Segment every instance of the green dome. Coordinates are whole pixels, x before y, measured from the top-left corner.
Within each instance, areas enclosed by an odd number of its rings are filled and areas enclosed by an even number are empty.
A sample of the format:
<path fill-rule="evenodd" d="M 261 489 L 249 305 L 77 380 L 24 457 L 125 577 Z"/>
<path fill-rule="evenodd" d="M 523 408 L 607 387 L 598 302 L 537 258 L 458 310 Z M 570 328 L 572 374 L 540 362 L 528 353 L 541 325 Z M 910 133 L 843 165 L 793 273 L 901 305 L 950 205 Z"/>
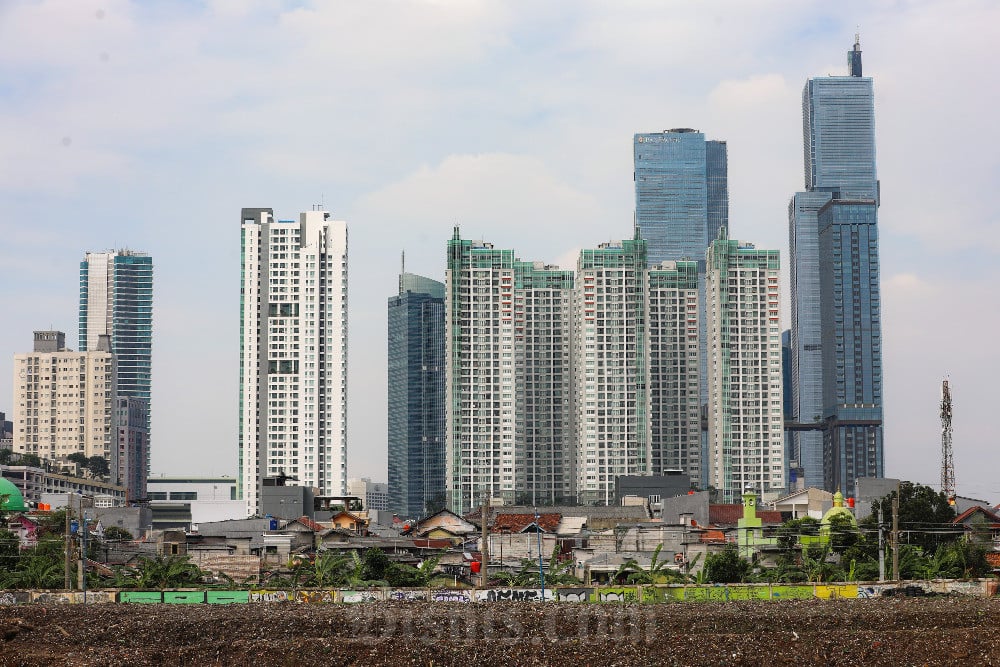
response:
<path fill-rule="evenodd" d="M 848 519 L 852 524 L 856 526 L 856 519 L 854 515 L 848 508 L 844 506 L 844 499 L 843 494 L 838 489 L 833 498 L 833 507 L 824 514 L 821 523 L 821 531 L 825 528 L 828 532 L 834 516 L 842 516 Z"/>
<path fill-rule="evenodd" d="M 26 511 L 27 509 L 24 503 L 22 494 L 19 490 L 10 480 L 0 477 L 0 506 L 0 510 L 11 511 Z"/>

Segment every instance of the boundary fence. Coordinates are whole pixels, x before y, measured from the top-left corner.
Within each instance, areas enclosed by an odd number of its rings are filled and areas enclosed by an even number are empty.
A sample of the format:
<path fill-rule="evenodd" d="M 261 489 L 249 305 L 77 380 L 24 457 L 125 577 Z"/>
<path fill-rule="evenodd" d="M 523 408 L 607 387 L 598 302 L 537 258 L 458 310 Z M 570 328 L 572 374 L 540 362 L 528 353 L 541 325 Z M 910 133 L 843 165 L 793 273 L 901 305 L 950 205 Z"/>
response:
<path fill-rule="evenodd" d="M 328 590 L 301 589 L 297 590 L 96 590 L 84 592 L 74 591 L 20 590 L 0 591 L 0 605 L 29 604 L 133 603 L 144 604 L 220 604 L 299 603 L 317 604 L 389 601 L 425 602 L 495 602 L 512 601 L 602 603 L 651 603 L 807 599 L 868 599 L 893 596 L 915 596 L 937 594 L 960 594 L 979 597 L 996 596 L 998 585 L 997 579 L 974 579 L 841 584 L 761 584 L 588 586 L 547 588 L 543 591 L 536 588 L 420 589 L 386 588 L 355 590 L 344 589 Z"/>

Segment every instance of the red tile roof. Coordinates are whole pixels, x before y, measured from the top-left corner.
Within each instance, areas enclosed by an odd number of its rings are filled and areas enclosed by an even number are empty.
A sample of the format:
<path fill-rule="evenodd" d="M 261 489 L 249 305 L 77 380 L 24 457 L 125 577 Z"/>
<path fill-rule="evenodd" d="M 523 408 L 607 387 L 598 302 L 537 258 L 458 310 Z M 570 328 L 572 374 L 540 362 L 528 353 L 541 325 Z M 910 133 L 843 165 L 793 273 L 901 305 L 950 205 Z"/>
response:
<path fill-rule="evenodd" d="M 1000 552 L 987 552 L 985 555 L 986 560 L 989 565 L 994 568 L 1000 568 Z"/>
<path fill-rule="evenodd" d="M 1000 516 L 989 510 L 980 506 L 973 506 L 958 516 L 953 521 L 953 523 L 963 523 L 968 519 L 978 512 L 981 512 L 986 519 L 993 523 L 1000 523 Z"/>
<path fill-rule="evenodd" d="M 709 520 L 710 524 L 721 525 L 736 525 L 741 518 L 742 520 L 744 513 L 744 508 L 742 504 L 711 504 L 709 508 Z M 777 511 L 765 510 L 757 509 L 756 516 L 761 520 L 763 524 L 779 524 L 783 523 L 781 513 Z"/>
<path fill-rule="evenodd" d="M 498 513 L 495 518 L 492 528 L 493 532 L 508 531 L 515 533 L 520 533 L 536 522 L 535 515 L 527 513 L 523 514 L 512 514 Z M 562 515 L 558 513 L 539 513 L 538 524 L 543 531 L 551 533 L 555 532 L 557 527 L 561 520 Z"/>
<path fill-rule="evenodd" d="M 299 523 L 309 528 L 314 532 L 320 532 L 326 529 L 325 527 L 314 521 L 307 516 L 304 515 L 295 520 Z"/>

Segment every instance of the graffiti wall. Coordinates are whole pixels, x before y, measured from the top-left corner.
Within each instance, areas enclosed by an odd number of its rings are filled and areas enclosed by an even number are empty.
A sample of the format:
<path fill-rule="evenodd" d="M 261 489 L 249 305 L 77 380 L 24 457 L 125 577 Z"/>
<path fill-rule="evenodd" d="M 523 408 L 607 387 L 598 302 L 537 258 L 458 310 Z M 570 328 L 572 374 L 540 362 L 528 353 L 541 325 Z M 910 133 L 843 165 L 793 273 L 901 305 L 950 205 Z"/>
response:
<path fill-rule="evenodd" d="M 475 602 L 486 603 L 511 602 L 567 602 L 616 604 L 695 602 L 719 602 L 753 600 L 820 599 L 872 599 L 890 597 L 954 594 L 985 597 L 997 594 L 997 581 L 984 579 L 963 581 L 945 580 L 909 582 L 845 584 L 752 584 L 563 587 L 542 589 L 524 588 L 444 589 L 286 590 L 219 591 L 215 590 L 115 591 L 62 591 L 0 591 L 0 605 L 29 604 L 94 604 L 98 603 L 185 604 L 298 603 L 311 604 L 387 602 Z"/>
<path fill-rule="evenodd" d="M 520 589 L 503 588 L 497 589 L 475 590 L 475 600 L 479 602 L 514 601 L 535 601 L 552 600 L 556 599 L 555 592 L 551 589 L 545 589 L 544 592 L 540 589 Z"/>

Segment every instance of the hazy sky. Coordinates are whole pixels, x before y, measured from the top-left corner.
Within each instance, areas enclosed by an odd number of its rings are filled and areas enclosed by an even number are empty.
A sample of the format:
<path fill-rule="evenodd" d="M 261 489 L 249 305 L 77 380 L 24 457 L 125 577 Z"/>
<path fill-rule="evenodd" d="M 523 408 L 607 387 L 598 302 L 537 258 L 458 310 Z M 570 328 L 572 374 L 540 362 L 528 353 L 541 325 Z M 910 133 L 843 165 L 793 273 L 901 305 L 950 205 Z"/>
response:
<path fill-rule="evenodd" d="M 286 220 L 320 202 L 349 225 L 349 475 L 386 479 L 386 298 L 394 293 L 401 250 L 410 271 L 443 279 L 446 241 L 457 223 L 465 235 L 515 249 L 519 258 L 572 264 L 578 249 L 630 235 L 633 216 L 632 133 L 690 126 L 729 143 L 730 236 L 780 250 L 787 277 L 787 202 L 803 185 L 801 90 L 807 77 L 846 73 L 846 54 L 860 25 L 865 73 L 875 80 L 884 325 L 886 474 L 938 485 L 940 461 L 939 390 L 945 375 L 953 384 L 958 492 L 1000 502 L 994 417 L 997 407 L 1000 258 L 998 76 L 1000 5 L 993 0 L 934 2 L 690 2 L 480 2 L 469 0 L 318 2 L 167 2 L 3 0 L 0 4 L 0 274 L 0 411 L 12 412 L 12 355 L 31 350 L 33 330 L 54 327 L 77 341 L 78 264 L 86 251 L 125 247 L 149 252 L 155 260 L 152 472 L 236 475 L 240 208 L 269 207 Z"/>

